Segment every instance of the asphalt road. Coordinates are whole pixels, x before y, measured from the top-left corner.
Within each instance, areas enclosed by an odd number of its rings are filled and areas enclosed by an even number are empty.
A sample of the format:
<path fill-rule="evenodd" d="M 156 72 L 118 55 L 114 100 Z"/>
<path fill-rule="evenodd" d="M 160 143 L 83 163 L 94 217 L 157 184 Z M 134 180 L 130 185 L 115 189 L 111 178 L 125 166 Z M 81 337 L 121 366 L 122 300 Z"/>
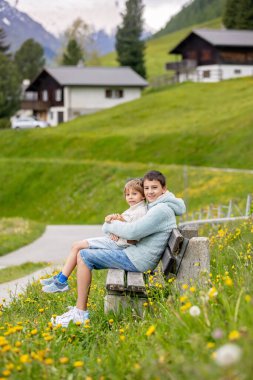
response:
<path fill-rule="evenodd" d="M 101 225 L 49 225 L 42 236 L 32 243 L 8 254 L 4 256 L 0 257 L 0 269 L 3 268 L 28 262 L 47 262 L 53 264 L 46 268 L 45 268 L 23 278 L 8 282 L 0 285 L 0 304 L 5 298 L 7 304 L 13 297 L 25 290 L 26 286 L 44 275 L 53 271 L 55 267 L 59 267 L 65 260 L 69 253 L 71 246 L 74 241 L 82 240 L 86 238 L 102 236 Z"/>

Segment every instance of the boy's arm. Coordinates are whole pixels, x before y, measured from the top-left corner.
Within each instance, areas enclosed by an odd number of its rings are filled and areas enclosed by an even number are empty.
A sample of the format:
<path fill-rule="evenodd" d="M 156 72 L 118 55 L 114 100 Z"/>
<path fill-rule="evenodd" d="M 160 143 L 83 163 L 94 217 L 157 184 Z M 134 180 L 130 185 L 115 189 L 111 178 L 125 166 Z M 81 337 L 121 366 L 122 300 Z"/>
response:
<path fill-rule="evenodd" d="M 161 226 L 164 222 L 164 218 L 171 218 L 175 219 L 175 214 L 169 207 L 166 211 L 159 207 L 157 207 L 152 209 L 145 215 L 141 218 L 134 222 L 128 223 L 123 223 L 119 221 L 115 221 L 111 224 L 105 223 L 102 228 L 103 232 L 108 233 L 112 233 L 125 239 L 130 240 L 139 240 L 147 236 L 160 231 Z"/>

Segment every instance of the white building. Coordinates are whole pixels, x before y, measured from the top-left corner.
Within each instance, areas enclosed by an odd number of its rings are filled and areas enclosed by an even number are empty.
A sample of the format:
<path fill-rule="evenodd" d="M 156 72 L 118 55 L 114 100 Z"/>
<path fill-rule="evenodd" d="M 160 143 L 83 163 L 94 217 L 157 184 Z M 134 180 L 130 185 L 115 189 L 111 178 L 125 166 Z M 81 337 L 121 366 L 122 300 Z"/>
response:
<path fill-rule="evenodd" d="M 26 88 L 25 97 L 22 102 L 22 110 L 31 110 L 34 115 L 41 119 L 46 120 L 52 125 L 56 125 L 62 122 L 68 121 L 80 115 L 91 113 L 118 105 L 141 97 L 141 90 L 149 84 L 144 79 L 129 67 L 119 67 L 115 68 L 105 67 L 94 67 L 64 66 L 56 68 L 45 68 L 30 85 Z"/>
<path fill-rule="evenodd" d="M 198 82 L 215 82 L 228 79 L 249 76 L 253 76 L 253 31 L 249 30 L 221 30 L 199 29 L 193 31 L 175 47 L 168 53 L 172 54 L 176 54 L 178 58 L 176 62 L 170 62 L 166 64 L 166 70 L 175 70 L 177 79 L 180 83 L 187 80 Z"/>

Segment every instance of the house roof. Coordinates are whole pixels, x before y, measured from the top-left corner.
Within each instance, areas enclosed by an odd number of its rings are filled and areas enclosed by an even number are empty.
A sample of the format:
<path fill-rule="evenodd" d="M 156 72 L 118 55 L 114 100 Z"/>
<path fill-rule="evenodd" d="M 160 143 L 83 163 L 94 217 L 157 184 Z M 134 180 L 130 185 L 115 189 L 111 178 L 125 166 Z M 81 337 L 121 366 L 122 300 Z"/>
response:
<path fill-rule="evenodd" d="M 220 30 L 210 29 L 195 29 L 183 40 L 168 53 L 176 53 L 181 44 L 193 34 L 194 34 L 205 40 L 211 44 L 215 46 L 222 46 L 245 47 L 253 47 L 253 30 L 230 30 L 224 29 Z"/>
<path fill-rule="evenodd" d="M 56 80 L 60 85 L 65 86 L 120 86 L 143 87 L 147 86 L 148 82 L 142 78 L 142 77 L 129 67 L 90 67 L 68 66 L 62 66 L 55 68 L 45 68 L 44 70 Z"/>

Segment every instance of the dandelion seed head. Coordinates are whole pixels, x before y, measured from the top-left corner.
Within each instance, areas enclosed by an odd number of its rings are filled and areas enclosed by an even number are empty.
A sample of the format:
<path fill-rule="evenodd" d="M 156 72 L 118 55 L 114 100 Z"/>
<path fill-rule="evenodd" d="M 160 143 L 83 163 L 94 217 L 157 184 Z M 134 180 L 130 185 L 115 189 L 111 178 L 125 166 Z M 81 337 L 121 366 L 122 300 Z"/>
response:
<path fill-rule="evenodd" d="M 214 359 L 217 364 L 223 367 L 229 366 L 234 364 L 238 362 L 240 359 L 242 355 L 242 351 L 240 347 L 238 345 L 229 343 L 222 346 L 217 350 Z"/>

